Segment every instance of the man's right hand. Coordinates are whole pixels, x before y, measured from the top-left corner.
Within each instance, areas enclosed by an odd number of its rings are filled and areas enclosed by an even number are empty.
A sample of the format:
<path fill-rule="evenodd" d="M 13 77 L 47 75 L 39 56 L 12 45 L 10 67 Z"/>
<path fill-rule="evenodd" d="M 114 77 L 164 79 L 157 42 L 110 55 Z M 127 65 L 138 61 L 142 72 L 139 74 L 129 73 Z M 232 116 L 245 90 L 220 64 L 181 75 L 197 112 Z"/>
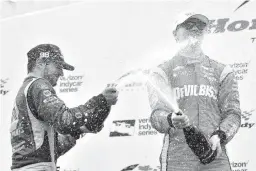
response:
<path fill-rule="evenodd" d="M 115 105 L 118 99 L 118 95 L 119 93 L 117 89 L 113 87 L 107 87 L 102 93 L 106 100 L 108 105 L 111 106 L 111 105 Z"/>
<path fill-rule="evenodd" d="M 181 112 L 180 112 L 181 114 L 172 113 L 172 117 L 171 118 L 173 126 L 178 129 L 182 129 L 188 126 L 189 126 L 189 120 L 188 116 L 184 114 Z"/>

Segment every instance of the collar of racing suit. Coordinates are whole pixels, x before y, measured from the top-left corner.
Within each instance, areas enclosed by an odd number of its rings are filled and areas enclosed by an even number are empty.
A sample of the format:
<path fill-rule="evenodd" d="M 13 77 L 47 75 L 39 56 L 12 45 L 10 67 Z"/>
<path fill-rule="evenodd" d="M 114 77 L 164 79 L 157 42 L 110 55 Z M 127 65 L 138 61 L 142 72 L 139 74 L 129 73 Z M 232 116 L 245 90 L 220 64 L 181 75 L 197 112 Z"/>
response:
<path fill-rule="evenodd" d="M 201 55 L 200 56 L 196 58 L 192 58 L 179 55 L 181 59 L 183 64 L 185 65 L 189 65 L 193 64 L 202 63 L 205 61 L 206 56 L 203 54 Z"/>

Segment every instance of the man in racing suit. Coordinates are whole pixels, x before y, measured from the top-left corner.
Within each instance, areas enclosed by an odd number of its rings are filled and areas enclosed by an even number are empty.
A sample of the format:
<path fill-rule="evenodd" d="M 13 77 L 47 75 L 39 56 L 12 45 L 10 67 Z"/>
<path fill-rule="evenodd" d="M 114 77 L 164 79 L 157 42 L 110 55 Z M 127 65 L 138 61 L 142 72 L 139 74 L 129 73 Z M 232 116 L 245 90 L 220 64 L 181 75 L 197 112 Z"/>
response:
<path fill-rule="evenodd" d="M 178 107 L 182 111 L 183 115 L 179 116 L 171 114 L 171 121 L 168 119 L 172 110 L 166 103 L 153 86 L 148 85 L 149 95 L 149 99 L 152 110 L 151 119 L 152 126 L 159 132 L 165 134 L 160 160 L 161 164 L 161 171 L 231 171 L 229 160 L 226 151 L 225 146 L 233 137 L 239 129 L 241 121 L 241 115 L 238 88 L 237 82 L 234 74 L 229 66 L 220 63 L 211 59 L 203 53 L 200 46 L 203 38 L 204 32 L 209 22 L 207 17 L 200 14 L 187 13 L 182 19 L 178 21 L 174 33 L 177 42 L 183 46 L 175 56 L 171 59 L 158 66 L 152 73 L 152 78 L 156 84 L 165 85 L 172 88 L 172 92 L 178 103 Z M 196 126 L 202 133 L 208 137 L 213 150 L 217 150 L 217 158 L 212 162 L 205 165 L 201 164 L 198 158 L 191 150 L 186 142 L 182 128 L 187 127 L 190 123 Z"/>
<path fill-rule="evenodd" d="M 13 156 L 12 154 L 12 165 L 11 169 L 15 171 L 31 170 L 35 171 L 39 170 L 50 171 L 56 171 L 56 159 L 65 153 L 69 150 L 76 144 L 76 140 L 80 137 L 80 134 L 89 133 L 98 133 L 103 127 L 104 121 L 110 112 L 111 106 L 115 104 L 117 100 L 118 93 L 115 88 L 107 88 L 100 94 L 92 98 L 84 104 L 73 108 L 68 108 L 65 104 L 56 94 L 53 88 L 57 83 L 59 77 L 63 75 L 63 69 L 74 70 L 74 67 L 66 63 L 60 50 L 57 46 L 50 44 L 41 44 L 31 49 L 28 53 L 28 74 L 19 90 L 15 100 L 12 115 L 10 132 Z"/>

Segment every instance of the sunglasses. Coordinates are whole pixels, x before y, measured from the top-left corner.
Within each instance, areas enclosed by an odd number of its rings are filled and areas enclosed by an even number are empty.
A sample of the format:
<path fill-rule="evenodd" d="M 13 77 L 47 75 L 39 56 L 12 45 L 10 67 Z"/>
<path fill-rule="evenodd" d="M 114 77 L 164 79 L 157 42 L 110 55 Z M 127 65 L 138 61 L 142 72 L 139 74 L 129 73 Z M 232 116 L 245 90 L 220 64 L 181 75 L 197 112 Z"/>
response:
<path fill-rule="evenodd" d="M 186 30 L 190 30 L 195 26 L 200 30 L 202 31 L 206 26 L 206 23 L 205 23 L 198 19 L 192 18 L 194 19 L 190 19 L 179 25 L 177 28 L 182 27 L 186 29 Z"/>

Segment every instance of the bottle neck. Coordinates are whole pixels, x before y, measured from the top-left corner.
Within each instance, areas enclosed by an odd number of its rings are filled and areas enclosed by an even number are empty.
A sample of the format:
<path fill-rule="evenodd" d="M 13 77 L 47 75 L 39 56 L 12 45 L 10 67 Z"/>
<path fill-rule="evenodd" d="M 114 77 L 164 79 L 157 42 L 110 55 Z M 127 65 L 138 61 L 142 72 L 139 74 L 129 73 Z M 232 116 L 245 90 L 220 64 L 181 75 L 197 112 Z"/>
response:
<path fill-rule="evenodd" d="M 194 126 L 191 124 L 183 129 L 187 130 L 185 131 L 189 131 L 193 129 L 196 129 L 195 126 Z"/>

